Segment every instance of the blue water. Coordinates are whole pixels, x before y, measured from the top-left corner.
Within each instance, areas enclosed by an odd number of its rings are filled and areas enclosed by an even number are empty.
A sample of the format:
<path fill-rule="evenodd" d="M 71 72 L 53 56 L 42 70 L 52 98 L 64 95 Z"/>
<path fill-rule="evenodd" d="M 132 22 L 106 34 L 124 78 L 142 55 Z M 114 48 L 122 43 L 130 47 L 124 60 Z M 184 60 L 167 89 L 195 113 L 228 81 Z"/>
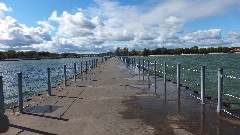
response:
<path fill-rule="evenodd" d="M 225 96 L 223 97 L 225 101 L 235 102 L 239 102 L 240 92 L 239 87 L 240 89 L 240 54 L 209 54 L 207 55 L 189 55 L 167 56 L 159 56 L 139 57 L 142 66 L 142 59 L 146 60 L 144 65 L 146 69 L 148 66 L 147 61 L 150 60 L 150 70 L 154 71 L 154 61 L 158 62 L 157 63 L 157 73 L 163 76 L 163 63 L 166 62 L 167 68 L 167 79 L 174 81 L 176 81 L 176 77 L 177 63 L 181 64 L 180 65 L 181 73 L 181 81 L 180 81 L 183 86 L 189 86 L 190 90 L 199 91 L 200 94 L 201 72 L 201 66 L 206 66 L 206 95 L 214 97 L 212 98 L 217 98 L 218 86 L 217 81 L 218 83 L 218 68 L 223 68 L 224 80 L 224 87 L 223 89 L 225 94 L 233 95 L 234 97 Z M 138 64 L 138 59 L 136 61 Z"/>
<path fill-rule="evenodd" d="M 47 68 L 50 68 L 51 72 L 51 85 L 54 86 L 60 83 L 64 80 L 63 72 L 64 65 L 67 65 L 67 79 L 72 78 L 74 75 L 74 71 L 73 66 L 75 62 L 77 65 L 77 73 L 81 73 L 81 61 L 83 64 L 83 70 L 85 69 L 85 65 L 86 61 L 92 60 L 95 59 L 99 59 L 99 63 L 100 62 L 102 58 L 96 57 L 87 57 L 85 58 L 72 58 L 54 59 L 32 60 L 9 61 L 1 61 L 0 64 L 0 75 L 3 76 L 3 87 L 6 107 L 8 107 L 17 103 L 18 101 L 18 83 L 17 74 L 18 72 L 22 72 L 23 85 L 24 99 L 26 99 L 43 91 L 47 90 Z"/>

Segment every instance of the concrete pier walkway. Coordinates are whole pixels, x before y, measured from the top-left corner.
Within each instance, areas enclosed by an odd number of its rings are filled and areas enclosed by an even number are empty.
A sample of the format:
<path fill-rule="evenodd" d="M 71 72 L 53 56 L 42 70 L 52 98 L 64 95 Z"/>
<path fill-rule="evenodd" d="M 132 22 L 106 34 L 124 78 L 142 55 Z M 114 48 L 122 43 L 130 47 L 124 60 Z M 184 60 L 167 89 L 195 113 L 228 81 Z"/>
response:
<path fill-rule="evenodd" d="M 89 70 L 87 74 L 79 75 L 77 81 L 69 80 L 66 87 L 62 84 L 57 86 L 52 90 L 53 96 L 49 97 L 46 91 L 38 96 L 33 97 L 31 101 L 24 103 L 26 107 L 23 114 L 19 114 L 10 110 L 5 110 L 9 117 L 11 125 L 9 131 L 3 135 L 28 135 L 39 134 L 82 135 L 107 135 L 122 134 L 126 135 L 177 134 L 181 135 L 202 134 L 238 134 L 240 127 L 240 121 L 223 115 L 223 116 L 217 114 L 211 104 L 200 105 L 198 101 L 182 90 L 180 99 L 177 101 L 177 96 L 176 85 L 167 81 L 167 101 L 164 100 L 162 79 L 158 78 L 157 94 L 151 93 L 155 87 L 153 81 L 149 86 L 147 81 L 138 80 L 138 75 L 134 77 L 117 58 L 112 58 L 103 63 L 96 68 Z"/>
<path fill-rule="evenodd" d="M 127 78 L 132 76 L 127 71 L 116 67 L 121 65 L 120 61 L 115 58 L 113 58 L 100 65 L 96 68 L 91 70 L 86 74 L 78 76 L 77 81 L 71 80 L 67 82 L 68 86 L 60 85 L 52 89 L 53 96 L 49 97 L 44 92 L 42 95 L 32 98 L 32 100 L 24 104 L 30 106 L 23 110 L 25 113 L 21 114 L 13 113 L 12 110 L 6 110 L 10 120 L 11 125 L 9 130 L 6 134 L 12 135 L 19 134 L 23 135 L 44 134 L 81 135 L 102 134 L 102 135 L 125 134 L 149 134 L 153 133 L 153 127 L 148 126 L 138 119 L 123 119 L 121 114 L 118 112 L 123 112 L 127 108 L 123 105 L 122 101 L 127 99 L 131 96 L 140 91 L 140 90 L 127 87 L 130 85 L 137 82 L 137 81 L 120 80 L 115 78 Z"/>

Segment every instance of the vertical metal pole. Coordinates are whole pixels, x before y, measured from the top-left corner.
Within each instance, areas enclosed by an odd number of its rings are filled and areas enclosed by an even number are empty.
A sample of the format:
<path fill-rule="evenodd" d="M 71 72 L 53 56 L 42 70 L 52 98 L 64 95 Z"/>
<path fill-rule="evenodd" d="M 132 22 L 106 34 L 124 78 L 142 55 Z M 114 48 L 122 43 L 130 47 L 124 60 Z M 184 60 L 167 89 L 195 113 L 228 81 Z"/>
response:
<path fill-rule="evenodd" d="M 94 66 L 94 60 L 92 60 L 92 66 L 91 64 L 93 70 Z"/>
<path fill-rule="evenodd" d="M 132 58 L 132 68 L 134 68 L 134 58 Z"/>
<path fill-rule="evenodd" d="M 88 65 L 88 61 L 86 61 L 86 65 L 84 66 L 86 66 L 85 71 L 86 69 L 86 73 L 87 75 Z"/>
<path fill-rule="evenodd" d="M 144 79 L 144 73 L 145 67 L 144 66 L 145 60 L 143 58 L 143 73 L 142 71 L 143 75 L 143 81 Z"/>
<path fill-rule="evenodd" d="M 83 63 L 81 61 L 81 76 L 83 73 Z"/>
<path fill-rule="evenodd" d="M 95 67 L 99 66 L 98 65 L 98 59 L 95 59 Z"/>
<path fill-rule="evenodd" d="M 91 66 L 91 60 L 88 61 L 89 65 L 88 67 L 90 70 Z"/>
<path fill-rule="evenodd" d="M 66 69 L 66 65 L 64 65 L 64 85 L 67 86 L 67 78 Z"/>
<path fill-rule="evenodd" d="M 222 100 L 223 86 L 223 68 L 219 68 L 218 71 L 218 101 L 217 112 L 220 113 L 221 113 L 222 107 Z"/>
<path fill-rule="evenodd" d="M 205 104 L 205 66 L 202 66 L 201 69 L 201 103 L 204 104 Z"/>
<path fill-rule="evenodd" d="M 134 67 L 136 68 L 137 63 L 136 62 L 136 58 L 134 58 Z"/>
<path fill-rule="evenodd" d="M 155 76 L 155 94 L 156 92 L 157 87 L 156 78 L 156 61 L 154 61 L 154 70 L 155 74 L 154 72 Z"/>
<path fill-rule="evenodd" d="M 0 76 L 0 112 L 1 110 L 4 114 L 5 113 L 4 104 L 4 96 L 3 87 L 3 83 L 2 78 L 4 77 Z"/>
<path fill-rule="evenodd" d="M 76 68 L 76 63 L 74 63 L 74 79 L 76 82 L 76 75 L 77 77 Z"/>
<path fill-rule="evenodd" d="M 150 74 L 150 60 L 148 60 L 148 71 Z"/>
<path fill-rule="evenodd" d="M 17 72 L 18 78 L 18 93 L 19 91 L 18 96 L 19 109 L 19 113 L 23 113 L 23 98 L 22 83 L 22 72 L 18 73 Z"/>
<path fill-rule="evenodd" d="M 177 90 L 180 91 L 180 63 L 177 63 Z"/>
<path fill-rule="evenodd" d="M 166 94 L 167 96 L 166 91 L 166 70 L 167 72 L 166 66 L 166 62 L 164 62 L 164 81 L 163 79 L 164 84 L 164 88 L 165 98 L 165 103 L 166 101 Z"/>
<path fill-rule="evenodd" d="M 48 78 L 48 95 L 51 96 L 51 81 L 50 68 L 47 68 Z"/>
<path fill-rule="evenodd" d="M 138 63 L 139 73 L 139 81 L 140 79 L 140 58 Z"/>
<path fill-rule="evenodd" d="M 94 67 L 95 69 L 97 64 L 95 63 L 97 63 L 97 59 L 94 59 Z"/>

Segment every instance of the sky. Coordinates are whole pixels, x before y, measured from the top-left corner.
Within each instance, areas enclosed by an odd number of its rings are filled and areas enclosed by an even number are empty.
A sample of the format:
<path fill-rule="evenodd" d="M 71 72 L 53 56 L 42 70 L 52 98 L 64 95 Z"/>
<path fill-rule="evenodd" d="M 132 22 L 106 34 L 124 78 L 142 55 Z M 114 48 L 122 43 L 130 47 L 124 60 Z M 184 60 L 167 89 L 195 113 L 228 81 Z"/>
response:
<path fill-rule="evenodd" d="M 193 46 L 204 47 L 240 47 L 240 0 L 70 0 L 1 0 L 0 3 L 0 51 L 16 50 L 19 51 L 46 51 L 56 53 L 97 53 L 113 51 L 118 47 L 139 50 L 143 50 L 144 48 L 153 49 L 164 47 L 167 48 L 188 48 Z"/>

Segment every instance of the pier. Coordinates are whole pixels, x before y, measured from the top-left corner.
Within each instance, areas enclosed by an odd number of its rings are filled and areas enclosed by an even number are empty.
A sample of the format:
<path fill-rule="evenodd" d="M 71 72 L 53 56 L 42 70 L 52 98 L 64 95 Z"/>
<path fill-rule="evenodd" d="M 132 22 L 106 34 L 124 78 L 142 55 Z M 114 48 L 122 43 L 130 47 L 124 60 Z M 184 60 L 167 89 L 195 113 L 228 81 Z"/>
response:
<path fill-rule="evenodd" d="M 140 71 L 140 69 L 132 67 L 127 64 L 127 66 L 117 58 L 112 58 L 90 69 L 86 72 L 82 73 L 72 79 L 67 80 L 60 84 L 51 88 L 51 94 L 49 90 L 31 98 L 28 102 L 24 102 L 22 113 L 18 113 L 18 108 L 6 109 L 4 113 L 8 116 L 10 123 L 9 130 L 2 135 L 19 135 L 48 134 L 52 135 L 59 134 L 72 134 L 91 135 L 102 134 L 106 135 L 119 134 L 137 134 L 141 135 L 158 134 L 238 134 L 240 126 L 240 120 L 224 115 L 218 114 L 216 108 L 206 101 L 204 105 L 198 100 L 185 92 L 183 87 L 178 83 L 167 82 L 163 77 L 156 77 L 156 73 L 152 75 L 146 71 Z"/>

